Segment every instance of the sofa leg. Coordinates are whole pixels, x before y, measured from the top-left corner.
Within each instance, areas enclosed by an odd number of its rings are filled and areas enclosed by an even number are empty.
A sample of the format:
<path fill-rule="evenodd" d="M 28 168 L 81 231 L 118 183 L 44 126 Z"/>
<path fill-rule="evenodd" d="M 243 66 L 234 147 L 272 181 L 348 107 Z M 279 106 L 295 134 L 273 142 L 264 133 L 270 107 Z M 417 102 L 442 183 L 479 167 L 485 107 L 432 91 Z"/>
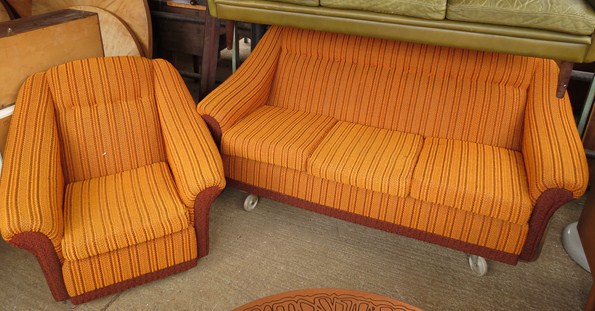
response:
<path fill-rule="evenodd" d="M 563 98 L 568 86 L 571 76 L 574 64 L 573 62 L 561 61 L 559 61 L 558 64 L 560 71 L 558 78 L 558 83 L 556 96 L 559 98 Z"/>
<path fill-rule="evenodd" d="M 480 276 L 484 276 L 488 271 L 488 266 L 487 261 L 483 257 L 475 255 L 469 255 L 469 264 L 471 269 L 476 275 Z"/>
<path fill-rule="evenodd" d="M 259 201 L 259 197 L 253 194 L 249 194 L 245 199 L 243 207 L 245 211 L 250 211 L 254 210 L 257 205 Z"/>

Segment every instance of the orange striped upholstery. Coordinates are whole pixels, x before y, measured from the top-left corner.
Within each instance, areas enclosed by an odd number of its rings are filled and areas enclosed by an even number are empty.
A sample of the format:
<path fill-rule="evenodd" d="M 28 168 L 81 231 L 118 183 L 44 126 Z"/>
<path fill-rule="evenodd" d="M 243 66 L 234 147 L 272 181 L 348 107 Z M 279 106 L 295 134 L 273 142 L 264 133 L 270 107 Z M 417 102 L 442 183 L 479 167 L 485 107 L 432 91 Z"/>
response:
<path fill-rule="evenodd" d="M 558 69 L 554 61 L 544 61 L 536 69 L 533 81 L 529 90 L 529 98 L 525 115 L 525 123 L 522 152 L 525 160 L 531 198 L 535 202 L 546 189 L 558 188 L 566 189 L 572 192 L 575 198 L 580 197 L 586 190 L 588 179 L 588 167 L 582 143 L 575 128 L 576 124 L 567 95 L 564 99 L 558 99 L 554 96 L 558 73 Z"/>
<path fill-rule="evenodd" d="M 38 73 L 27 79 L 20 89 L 7 141 L 0 185 L 0 229 L 5 240 L 9 241 L 17 234 L 30 231 L 43 233 L 50 239 L 59 257 L 62 257 L 61 242 L 63 235 L 62 201 L 64 194 L 64 179 L 60 162 L 60 150 L 59 139 L 52 99 L 44 73 Z M 35 183 L 34 180 L 42 180 L 42 183 Z"/>
<path fill-rule="evenodd" d="M 48 71 L 47 76 L 56 107 L 58 124 L 60 130 L 67 181 L 72 182 L 109 175 L 166 160 L 157 109 L 154 99 L 152 64 L 148 59 L 128 57 L 115 57 L 103 59 L 98 58 L 72 62 L 52 68 Z"/>
<path fill-rule="evenodd" d="M 213 140 L 208 128 L 197 112 L 195 103 L 178 72 L 172 65 L 163 60 L 153 60 L 154 70 L 155 94 L 167 158 L 175 180 L 179 195 L 183 202 L 189 209 L 191 222 L 194 222 L 194 202 L 199 192 L 211 186 L 217 186 L 222 190 L 225 186 L 225 182 L 222 163 L 218 149 Z"/>
<path fill-rule="evenodd" d="M 268 97 L 270 92 L 270 88 L 275 74 L 280 53 L 280 47 L 279 42 L 281 38 L 282 29 L 277 27 L 271 27 L 266 33 L 254 51 L 250 53 L 249 57 L 238 70 L 218 87 L 206 96 L 204 100 L 198 106 L 198 112 L 202 115 L 208 115 L 215 118 L 224 132 L 236 123 L 236 122 L 266 103 Z"/>
<path fill-rule="evenodd" d="M 178 196 L 168 166 L 164 161 L 152 165 L 108 176 L 72 183 L 67 186 L 64 202 L 64 237 L 62 244 L 65 259 L 72 260 L 83 259 L 162 237 L 188 228 L 189 219 L 185 207 Z"/>
<path fill-rule="evenodd" d="M 528 229 L 526 224 L 520 225 L 436 204 L 425 203 L 411 198 L 402 198 L 351 186 L 316 177 L 306 173 L 265 163 L 234 157 L 230 157 L 223 155 L 226 176 L 242 182 L 348 212 L 428 232 L 473 244 L 513 254 L 520 254 Z"/>
<path fill-rule="evenodd" d="M 395 196 L 407 197 L 409 193 L 411 178 L 413 174 L 413 170 L 422 146 L 423 138 L 417 135 L 369 127 L 353 123 L 343 122 L 338 122 L 315 150 L 308 162 L 308 173 L 321 178 Z"/>
<path fill-rule="evenodd" d="M 431 137 L 449 138 L 486 144 L 520 151 L 524 112 L 528 85 L 537 60 L 532 58 L 423 45 L 378 39 L 285 28 L 281 42 L 282 51 L 268 103 L 275 106 L 331 116 L 339 120 Z"/>
<path fill-rule="evenodd" d="M 434 138 L 426 138 L 413 177 L 411 195 L 415 199 L 456 208 L 482 215 L 520 224 L 528 223 L 532 210 L 532 203 L 529 196 L 528 187 L 522 154 L 518 152 L 496 147 L 467 142 Z"/>
<path fill-rule="evenodd" d="M 82 294 L 156 271 L 195 259 L 197 258 L 196 237 L 193 228 L 188 228 L 181 231 L 139 244 L 80 260 L 65 261 L 62 270 L 67 291 L 71 298 Z"/>
<path fill-rule="evenodd" d="M 299 170 L 306 170 L 306 161 L 311 154 L 336 121 L 330 117 L 264 105 L 225 132 L 222 138 L 221 149 L 223 154 L 242 157 Z"/>

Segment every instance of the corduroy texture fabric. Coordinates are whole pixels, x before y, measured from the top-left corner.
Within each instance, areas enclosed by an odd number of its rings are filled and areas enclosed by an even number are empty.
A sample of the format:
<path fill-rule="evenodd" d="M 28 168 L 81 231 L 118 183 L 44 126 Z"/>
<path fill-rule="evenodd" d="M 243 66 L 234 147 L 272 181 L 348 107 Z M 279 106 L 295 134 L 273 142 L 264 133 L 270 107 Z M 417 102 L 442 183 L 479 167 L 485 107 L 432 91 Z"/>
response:
<path fill-rule="evenodd" d="M 527 224 L 521 225 L 508 222 L 441 205 L 423 202 L 410 197 L 402 198 L 351 186 L 315 177 L 306 173 L 265 163 L 234 157 L 230 157 L 223 155 L 226 176 L 231 179 L 266 189 L 353 214 L 427 232 L 472 244 L 485 247 L 507 253 L 517 255 L 521 252 L 528 230 Z"/>
<path fill-rule="evenodd" d="M 188 207 L 191 222 L 194 223 L 194 206 L 197 195 L 202 191 L 212 186 L 216 186 L 223 190 L 225 186 L 225 180 L 221 158 L 207 126 L 196 110 L 196 105 L 184 82 L 175 68 L 169 63 L 163 60 L 153 60 L 154 71 L 155 95 L 168 163 L 171 169 L 179 195 L 183 203 Z"/>
<path fill-rule="evenodd" d="M 338 34 L 284 28 L 281 40 L 282 51 L 268 103 L 270 105 L 330 116 L 343 121 L 430 137 L 447 138 L 480 143 L 520 151 L 527 90 L 537 59 L 517 56 L 440 47 Z"/>
<path fill-rule="evenodd" d="M 365 126 L 347 122 L 338 122 L 318 146 L 308 161 L 308 173 L 321 178 L 395 196 L 407 197 L 409 194 L 413 172 L 423 141 L 421 136 Z"/>
<path fill-rule="evenodd" d="M 67 182 L 74 182 L 113 174 L 166 160 L 157 108 L 154 101 L 152 66 L 151 60 L 138 57 L 113 57 L 104 59 L 95 58 L 67 63 L 48 70 L 47 76 L 56 107 L 58 124 L 60 132 Z"/>
<path fill-rule="evenodd" d="M 529 194 L 522 154 L 518 152 L 496 147 L 467 142 L 434 138 L 426 138 L 413 177 L 411 192 L 412 197 L 422 201 L 444 205 L 518 224 L 526 224 L 531 216 L 533 207 Z"/>
<path fill-rule="evenodd" d="M 554 61 L 544 61 L 537 67 L 531 84 L 525 117 L 522 153 L 524 157 L 529 185 L 529 191 L 532 201 L 536 203 L 542 193 L 549 189 L 559 188 L 571 191 L 575 199 L 579 197 L 586 191 L 588 179 L 588 167 L 583 145 L 576 129 L 576 125 L 569 99 L 566 95 L 564 99 L 559 99 L 554 96 L 558 73 L 558 69 Z"/>
<path fill-rule="evenodd" d="M 39 232 L 47 236 L 52 243 L 58 256 L 62 260 L 61 242 L 64 229 L 63 223 L 62 206 L 65 184 L 60 157 L 60 147 L 58 131 L 56 124 L 53 103 L 47 82 L 43 73 L 38 73 L 27 79 L 20 89 L 8 136 L 0 183 L 0 229 L 5 240 L 10 241 L 15 235 L 26 232 Z"/>
<path fill-rule="evenodd" d="M 149 273 L 192 260 L 197 258 L 196 238 L 194 228 L 188 228 L 181 231 L 129 247 L 120 249 L 85 259 L 72 261 L 66 260 L 62 268 L 67 291 L 71 297 L 76 296 Z"/>
<path fill-rule="evenodd" d="M 203 99 L 197 107 L 199 114 L 203 115 L 207 115 L 217 121 L 221 131 L 226 131 L 238 121 L 266 103 L 269 95 L 272 82 L 277 69 L 277 65 L 280 54 L 282 28 L 276 27 L 271 27 L 266 33 L 253 52 L 251 52 L 247 59 L 237 71 Z M 216 136 L 216 140 L 220 139 Z"/>
<path fill-rule="evenodd" d="M 305 171 L 307 166 L 307 160 L 326 134 L 330 131 L 336 120 L 326 116 L 264 105 L 243 119 L 223 134 L 221 145 L 222 153 L 226 155 L 237 156 L 293 169 Z"/>
<path fill-rule="evenodd" d="M 84 259 L 131 246 L 168 235 L 188 228 L 189 221 L 186 209 L 178 196 L 168 165 L 164 161 L 149 166 L 145 166 L 113 175 L 72 183 L 67 186 L 64 201 L 64 237 L 62 243 L 65 258 L 70 261 Z"/>

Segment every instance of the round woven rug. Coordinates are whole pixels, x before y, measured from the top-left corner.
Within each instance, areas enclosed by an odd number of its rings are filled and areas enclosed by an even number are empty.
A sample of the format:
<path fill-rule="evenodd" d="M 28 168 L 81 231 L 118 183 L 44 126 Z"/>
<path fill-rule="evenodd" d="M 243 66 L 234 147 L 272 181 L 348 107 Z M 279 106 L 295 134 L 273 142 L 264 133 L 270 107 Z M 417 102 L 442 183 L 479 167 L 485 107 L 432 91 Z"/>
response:
<path fill-rule="evenodd" d="M 309 311 L 362 310 L 375 310 L 379 311 L 400 310 L 412 311 L 420 309 L 394 299 L 370 293 L 360 291 L 339 289 L 307 289 L 283 293 L 263 298 L 237 308 L 233 311 L 282 310 Z"/>

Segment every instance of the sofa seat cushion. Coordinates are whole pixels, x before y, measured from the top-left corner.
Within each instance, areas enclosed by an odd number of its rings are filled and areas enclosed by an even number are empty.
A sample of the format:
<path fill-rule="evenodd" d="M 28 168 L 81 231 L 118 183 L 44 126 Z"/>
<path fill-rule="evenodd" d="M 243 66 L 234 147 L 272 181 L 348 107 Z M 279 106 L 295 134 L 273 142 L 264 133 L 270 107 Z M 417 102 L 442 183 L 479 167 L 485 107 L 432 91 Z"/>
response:
<path fill-rule="evenodd" d="M 478 1 L 474 0 L 448 0 L 446 19 L 452 20 L 490 24 L 496 24 L 541 29 L 562 32 L 579 35 L 592 35 L 595 28 L 595 12 L 587 1 L 567 0 L 555 0 L 533 1 L 511 0 L 507 1 L 493 0 Z"/>
<path fill-rule="evenodd" d="M 413 198 L 432 203 L 439 204 L 519 224 L 527 224 L 532 211 L 532 202 L 529 195 L 527 178 L 522 153 L 510 150 L 476 143 L 435 138 L 427 138 L 420 154 L 418 163 L 414 171 L 411 192 Z"/>
<path fill-rule="evenodd" d="M 423 138 L 417 135 L 366 126 L 348 122 L 338 122 L 315 150 L 308 162 L 308 172 L 314 176 L 357 187 L 396 196 L 404 197 L 408 196 L 414 168 L 423 143 Z"/>
<path fill-rule="evenodd" d="M 265 105 L 238 122 L 222 135 L 221 145 L 222 153 L 226 155 L 240 157 L 252 160 L 263 162 L 297 170 L 305 171 L 308 159 L 316 147 L 336 122 L 333 118 L 325 116 L 294 110 Z"/>
<path fill-rule="evenodd" d="M 188 212 L 178 196 L 168 165 L 163 161 L 151 165 L 103 177 L 68 184 L 64 200 L 64 235 L 62 246 L 65 258 L 70 261 L 83 259 L 135 245 L 181 231 L 189 227 Z"/>
<path fill-rule="evenodd" d="M 320 6 L 342 9 L 360 10 L 397 15 L 402 15 L 416 17 L 426 19 L 440 20 L 444 19 L 446 14 L 447 0 L 355 0 L 351 1 L 339 0 L 320 0 Z"/>

